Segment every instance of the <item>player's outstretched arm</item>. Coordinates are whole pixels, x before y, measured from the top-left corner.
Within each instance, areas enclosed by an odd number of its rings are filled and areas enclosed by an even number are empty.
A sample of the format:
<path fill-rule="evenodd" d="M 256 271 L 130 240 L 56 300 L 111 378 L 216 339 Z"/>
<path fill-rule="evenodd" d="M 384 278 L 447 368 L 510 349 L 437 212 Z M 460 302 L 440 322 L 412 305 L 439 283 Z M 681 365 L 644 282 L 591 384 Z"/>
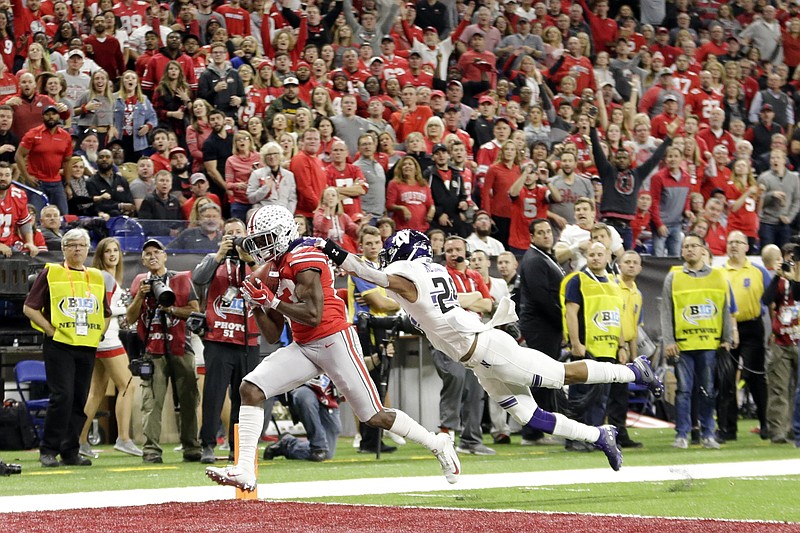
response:
<path fill-rule="evenodd" d="M 412 303 L 416 302 L 417 296 L 417 289 L 413 282 L 401 276 L 386 273 L 371 266 L 355 255 L 346 251 L 330 240 L 322 240 L 318 241 L 318 247 L 337 265 L 350 274 L 381 287 L 388 289 Z"/>

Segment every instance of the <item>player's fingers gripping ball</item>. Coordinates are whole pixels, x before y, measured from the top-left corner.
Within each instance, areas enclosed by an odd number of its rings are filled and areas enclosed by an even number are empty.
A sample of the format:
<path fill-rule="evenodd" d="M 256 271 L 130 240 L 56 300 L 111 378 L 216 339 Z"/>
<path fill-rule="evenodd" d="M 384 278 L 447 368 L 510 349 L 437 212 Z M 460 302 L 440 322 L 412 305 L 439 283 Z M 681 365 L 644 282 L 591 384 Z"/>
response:
<path fill-rule="evenodd" d="M 275 300 L 275 295 L 269 288 L 264 285 L 260 278 L 254 277 L 251 273 L 242 283 L 242 296 L 251 306 L 272 307 Z"/>
<path fill-rule="evenodd" d="M 279 271 L 273 261 L 268 261 L 268 262 L 260 266 L 253 271 L 250 278 L 261 280 L 263 286 L 264 286 L 271 290 L 273 293 L 277 293 L 279 282 Z"/>

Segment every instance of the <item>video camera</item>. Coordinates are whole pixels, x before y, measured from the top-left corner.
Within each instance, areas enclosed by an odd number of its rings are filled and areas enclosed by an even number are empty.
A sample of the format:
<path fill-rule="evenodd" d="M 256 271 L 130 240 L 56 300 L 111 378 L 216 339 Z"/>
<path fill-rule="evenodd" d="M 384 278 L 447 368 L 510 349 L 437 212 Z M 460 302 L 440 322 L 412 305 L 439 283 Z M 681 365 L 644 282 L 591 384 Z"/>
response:
<path fill-rule="evenodd" d="M 21 464 L 7 464 L 0 460 L 0 476 L 7 477 L 12 475 L 21 474 L 22 468 Z"/>
<path fill-rule="evenodd" d="M 413 334 L 418 334 L 419 330 L 413 324 L 408 315 L 382 316 L 380 317 L 372 315 L 367 312 L 363 311 L 358 313 L 357 318 L 357 328 L 360 333 L 368 333 L 372 330 L 379 329 L 390 331 L 392 336 L 396 336 L 399 332 L 403 332 Z"/>
<path fill-rule="evenodd" d="M 150 293 L 159 305 L 163 307 L 169 307 L 175 304 L 176 298 L 175 293 L 159 278 L 154 277 L 146 279 L 141 283 L 144 285 L 148 285 L 151 291 Z"/>
<path fill-rule="evenodd" d="M 140 377 L 143 381 L 148 381 L 153 378 L 154 370 L 154 364 L 151 358 L 143 355 L 138 358 L 131 359 L 129 363 L 129 368 L 133 376 Z"/>

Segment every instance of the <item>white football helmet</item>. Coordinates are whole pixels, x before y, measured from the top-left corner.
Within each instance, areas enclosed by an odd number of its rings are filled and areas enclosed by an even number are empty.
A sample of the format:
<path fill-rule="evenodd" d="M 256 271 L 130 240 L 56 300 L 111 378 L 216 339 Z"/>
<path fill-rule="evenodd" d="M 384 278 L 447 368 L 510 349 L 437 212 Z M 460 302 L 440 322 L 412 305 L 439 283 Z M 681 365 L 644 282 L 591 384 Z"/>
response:
<path fill-rule="evenodd" d="M 248 225 L 248 234 L 243 243 L 243 247 L 255 260 L 259 264 L 264 264 L 278 258 L 288 250 L 290 243 L 299 237 L 296 223 L 292 214 L 285 207 L 274 205 L 268 205 L 260 208 L 251 218 Z"/>

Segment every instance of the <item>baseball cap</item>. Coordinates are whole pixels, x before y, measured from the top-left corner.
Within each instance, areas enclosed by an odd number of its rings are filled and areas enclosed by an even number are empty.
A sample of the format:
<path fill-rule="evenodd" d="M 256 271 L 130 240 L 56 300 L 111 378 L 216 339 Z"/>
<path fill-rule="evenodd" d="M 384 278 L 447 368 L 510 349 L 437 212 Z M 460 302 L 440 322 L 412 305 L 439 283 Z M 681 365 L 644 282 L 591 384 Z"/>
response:
<path fill-rule="evenodd" d="M 669 30 L 667 28 L 663 27 L 659 27 L 657 31 L 657 34 L 668 34 L 669 32 Z"/>
<path fill-rule="evenodd" d="M 169 156 L 171 159 L 174 155 L 178 154 L 182 154 L 186 155 L 186 152 L 184 148 L 180 147 L 174 147 L 176 148 L 172 148 L 169 152 Z"/>
<path fill-rule="evenodd" d="M 774 111 L 774 109 L 772 105 L 768 103 L 761 105 L 760 113 L 761 112 L 770 111 Z"/>
<path fill-rule="evenodd" d="M 606 86 L 610 86 L 614 87 L 615 85 L 614 83 L 609 81 L 604 81 L 606 82 L 601 83 L 601 88 L 605 87 Z"/>
<path fill-rule="evenodd" d="M 501 122 L 503 122 L 507 124 L 512 130 L 516 129 L 516 124 L 511 121 L 508 117 L 502 116 L 498 116 L 500 117 L 496 117 L 494 123 L 495 125 Z"/>
<path fill-rule="evenodd" d="M 188 34 L 183 37 L 183 43 L 186 43 L 188 40 L 193 39 L 197 41 L 199 44 L 201 41 L 199 37 L 199 36 L 192 34 Z"/>
<path fill-rule="evenodd" d="M 267 58 L 263 58 L 258 64 L 257 69 L 258 70 L 266 66 L 273 67 L 274 65 L 273 61 L 271 59 Z"/>
<path fill-rule="evenodd" d="M 673 73 L 669 68 L 664 68 L 659 72 L 659 76 L 670 75 L 674 74 Z"/>
<path fill-rule="evenodd" d="M 476 219 L 482 215 L 485 215 L 491 219 L 491 216 L 488 211 L 481 209 L 475 213 L 475 219 Z"/>
<path fill-rule="evenodd" d="M 50 111 L 54 111 L 54 112 L 58 113 L 58 110 L 56 106 L 54 105 L 48 105 L 44 107 L 42 111 L 42 114 L 44 114 Z"/>
<path fill-rule="evenodd" d="M 460 87 L 458 88 L 463 88 L 463 85 L 458 81 L 456 80 L 452 80 L 448 82 L 447 87 L 456 86 Z"/>
<path fill-rule="evenodd" d="M 79 49 L 75 49 L 68 52 L 67 58 L 77 55 L 85 59 L 85 55 L 83 51 Z"/>
<path fill-rule="evenodd" d="M 283 86 L 292 85 L 298 86 L 299 82 L 297 78 L 293 76 L 288 76 L 290 77 L 285 78 L 283 82 Z"/>
<path fill-rule="evenodd" d="M 481 96 L 478 101 L 479 105 L 482 104 L 486 103 L 495 104 L 495 103 L 494 99 L 490 96 Z"/>
<path fill-rule="evenodd" d="M 669 101 L 673 101 L 677 102 L 678 101 L 677 97 L 673 94 L 667 94 L 664 98 L 664 102 Z"/>
<path fill-rule="evenodd" d="M 664 55 L 659 51 L 657 51 L 652 54 L 652 59 L 654 59 L 659 58 L 663 60 L 664 59 Z"/>
<path fill-rule="evenodd" d="M 156 239 L 152 238 L 144 242 L 143 246 L 142 247 L 142 251 L 144 251 L 148 248 L 151 247 L 155 247 L 161 250 L 165 250 L 164 244 L 160 241 Z"/>
<path fill-rule="evenodd" d="M 207 181 L 207 179 L 205 175 L 199 172 L 195 173 L 193 173 L 190 177 L 189 181 L 192 186 L 200 181 Z"/>
<path fill-rule="evenodd" d="M 384 61 L 382 57 L 378 56 L 374 56 L 367 61 L 367 66 L 371 66 L 373 63 L 377 62 L 384 63 Z"/>
<path fill-rule="evenodd" d="M 421 58 L 421 54 L 417 51 L 416 50 L 412 50 L 408 55 L 409 59 L 412 56 L 416 56 Z"/>
<path fill-rule="evenodd" d="M 443 98 L 446 96 L 445 95 L 442 91 L 438 90 L 433 90 L 435 91 L 432 91 L 430 96 L 431 98 L 438 97 Z"/>
<path fill-rule="evenodd" d="M 381 38 L 381 42 L 387 41 L 391 41 L 394 42 L 394 40 L 392 36 L 388 34 L 386 34 Z"/>
<path fill-rule="evenodd" d="M 438 30 L 432 26 L 429 26 L 424 29 L 424 32 L 433 32 L 438 34 Z"/>
<path fill-rule="evenodd" d="M 450 103 L 445 108 L 443 113 L 452 112 L 460 113 L 461 110 L 459 106 L 455 104 Z"/>
<path fill-rule="evenodd" d="M 344 71 L 340 69 L 339 69 L 337 70 L 336 70 L 331 73 L 332 75 L 331 79 L 335 79 L 337 77 L 343 77 L 348 80 L 348 77 Z"/>
<path fill-rule="evenodd" d="M 432 150 L 432 154 L 434 154 L 440 151 L 448 151 L 447 147 L 443 144 L 442 143 L 438 143 L 434 145 Z"/>

